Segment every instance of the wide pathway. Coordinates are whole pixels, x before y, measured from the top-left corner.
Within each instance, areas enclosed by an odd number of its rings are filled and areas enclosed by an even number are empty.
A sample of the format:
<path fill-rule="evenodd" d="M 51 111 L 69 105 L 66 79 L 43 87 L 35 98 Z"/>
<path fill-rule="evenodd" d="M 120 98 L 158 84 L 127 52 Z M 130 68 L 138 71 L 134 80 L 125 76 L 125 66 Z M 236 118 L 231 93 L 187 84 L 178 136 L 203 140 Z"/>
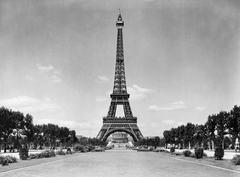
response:
<path fill-rule="evenodd" d="M 0 177 L 178 177 L 176 176 L 185 177 L 240 177 L 239 171 L 229 170 L 222 168 L 217 168 L 213 166 L 207 166 L 199 164 L 186 160 L 182 160 L 170 155 L 164 153 L 148 152 L 139 152 L 128 150 L 112 150 L 104 152 L 96 152 L 75 154 L 66 158 L 61 159 L 28 167 L 0 173 Z"/>

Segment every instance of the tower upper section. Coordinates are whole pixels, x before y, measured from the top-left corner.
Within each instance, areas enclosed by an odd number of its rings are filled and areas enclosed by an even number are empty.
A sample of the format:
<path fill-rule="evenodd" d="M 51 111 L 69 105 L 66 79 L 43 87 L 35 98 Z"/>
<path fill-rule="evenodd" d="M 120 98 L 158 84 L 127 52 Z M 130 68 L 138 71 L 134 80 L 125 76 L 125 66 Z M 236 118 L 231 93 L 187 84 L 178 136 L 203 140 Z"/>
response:
<path fill-rule="evenodd" d="M 122 18 L 121 13 L 119 13 L 116 23 L 117 31 L 117 42 L 116 57 L 115 74 L 114 81 L 113 94 L 111 94 L 111 96 L 124 95 L 128 97 L 126 83 L 125 74 L 124 59 L 123 40 L 123 36 L 122 29 L 123 31 L 124 22 Z"/>
<path fill-rule="evenodd" d="M 116 22 L 117 29 L 118 28 L 122 28 L 124 25 L 124 21 L 122 19 L 121 13 L 119 12 L 118 18 Z"/>

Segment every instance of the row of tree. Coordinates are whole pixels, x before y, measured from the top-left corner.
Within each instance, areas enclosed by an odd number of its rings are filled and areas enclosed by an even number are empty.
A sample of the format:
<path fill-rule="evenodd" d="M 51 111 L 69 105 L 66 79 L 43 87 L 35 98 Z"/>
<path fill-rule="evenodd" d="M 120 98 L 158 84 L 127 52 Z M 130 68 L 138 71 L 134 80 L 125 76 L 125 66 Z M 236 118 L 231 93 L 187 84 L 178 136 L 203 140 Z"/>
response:
<path fill-rule="evenodd" d="M 18 111 L 13 111 L 8 109 L 4 107 L 0 107 L 0 143 L 4 150 L 5 153 L 7 149 L 19 149 L 21 145 L 25 144 L 26 145 L 34 147 L 40 147 L 40 148 L 45 146 L 49 147 L 62 146 L 68 146 L 76 142 L 77 142 L 76 133 L 75 131 L 70 129 L 66 127 L 60 127 L 57 125 L 52 124 L 34 125 L 33 122 L 33 117 L 29 114 L 24 115 L 24 114 Z"/>
<path fill-rule="evenodd" d="M 164 146 L 165 142 L 163 138 L 159 139 L 161 138 L 158 136 L 154 136 L 156 137 L 147 137 L 143 138 L 136 142 L 134 142 L 134 145 L 137 146 L 152 146 L 156 148 L 158 146 Z"/>
<path fill-rule="evenodd" d="M 235 105 L 232 110 L 228 111 L 222 111 L 216 114 L 209 115 L 206 123 L 202 125 L 195 125 L 191 123 L 187 123 L 186 125 L 182 125 L 163 132 L 164 139 L 166 144 L 176 145 L 180 148 L 190 148 L 198 146 L 210 149 L 214 149 L 216 146 L 220 146 L 223 148 L 230 148 L 228 147 L 234 148 L 236 139 L 240 137 L 240 106 Z"/>
<path fill-rule="evenodd" d="M 94 146 L 106 146 L 107 144 L 108 143 L 100 140 L 100 139 L 88 137 L 86 137 L 82 136 L 78 138 L 78 144 L 85 146 L 91 145 Z"/>

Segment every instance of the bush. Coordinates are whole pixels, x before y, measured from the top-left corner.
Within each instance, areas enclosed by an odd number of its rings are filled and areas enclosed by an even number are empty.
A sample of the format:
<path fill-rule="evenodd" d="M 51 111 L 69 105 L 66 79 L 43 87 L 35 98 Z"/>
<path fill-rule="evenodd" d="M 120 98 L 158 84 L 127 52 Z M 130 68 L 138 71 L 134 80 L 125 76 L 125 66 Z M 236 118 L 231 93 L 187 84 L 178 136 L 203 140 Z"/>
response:
<path fill-rule="evenodd" d="M 62 150 L 60 150 L 56 152 L 56 155 L 66 155 L 66 153 Z"/>
<path fill-rule="evenodd" d="M 217 147 L 215 148 L 215 152 L 214 156 L 216 160 L 221 160 L 222 159 L 224 155 L 224 151 L 222 147 Z"/>
<path fill-rule="evenodd" d="M 92 151 L 96 148 L 94 146 L 90 145 L 87 146 L 88 151 Z"/>
<path fill-rule="evenodd" d="M 195 151 L 195 156 L 197 159 L 202 158 L 203 158 L 203 148 L 196 148 Z"/>
<path fill-rule="evenodd" d="M 4 156 L 0 156 L 0 164 L 3 166 L 8 165 L 8 161 L 7 160 Z"/>
<path fill-rule="evenodd" d="M 238 165 L 240 165 L 240 155 L 235 155 L 237 156 L 234 156 L 232 160 L 231 160 L 233 164 Z"/>
<path fill-rule="evenodd" d="M 83 145 L 75 145 L 74 147 L 74 151 L 81 151 L 79 152 L 83 151 L 84 147 Z"/>
<path fill-rule="evenodd" d="M 72 150 L 69 148 L 67 148 L 66 154 L 72 154 Z"/>
<path fill-rule="evenodd" d="M 18 160 L 14 157 L 8 155 L 6 156 L 0 156 L 0 164 L 3 166 L 8 165 L 10 163 L 16 163 L 17 161 Z"/>
<path fill-rule="evenodd" d="M 171 147 L 170 150 L 171 153 L 175 152 L 175 147 Z"/>
<path fill-rule="evenodd" d="M 8 156 L 5 156 L 6 159 L 8 163 L 16 163 L 17 161 L 17 159 L 15 157 L 7 155 Z"/>
<path fill-rule="evenodd" d="M 40 153 L 40 157 L 45 158 L 55 157 L 56 155 L 54 151 L 52 150 L 46 150 Z"/>
<path fill-rule="evenodd" d="M 35 154 L 30 154 L 29 157 L 29 159 L 38 159 L 40 155 L 41 154 L 33 153 Z"/>
<path fill-rule="evenodd" d="M 32 159 L 46 158 L 55 157 L 56 155 L 54 151 L 52 150 L 46 150 L 40 153 L 33 153 L 29 155 L 29 158 Z"/>
<path fill-rule="evenodd" d="M 189 156 L 193 153 L 189 150 L 184 150 L 183 153 L 185 157 L 191 157 Z"/>
<path fill-rule="evenodd" d="M 19 156 L 21 160 L 27 160 L 28 156 L 28 149 L 25 145 L 25 147 L 21 147 L 19 152 Z"/>
<path fill-rule="evenodd" d="M 79 145 L 75 145 L 74 147 L 74 151 L 79 152 L 89 152 L 89 150 L 88 146 Z"/>

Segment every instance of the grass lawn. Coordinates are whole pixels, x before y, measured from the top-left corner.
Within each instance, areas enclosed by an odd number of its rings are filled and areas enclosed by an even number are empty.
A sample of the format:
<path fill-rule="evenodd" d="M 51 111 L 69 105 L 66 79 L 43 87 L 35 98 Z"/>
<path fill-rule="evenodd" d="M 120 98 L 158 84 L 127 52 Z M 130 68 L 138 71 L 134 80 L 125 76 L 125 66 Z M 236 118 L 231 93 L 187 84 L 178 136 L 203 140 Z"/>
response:
<path fill-rule="evenodd" d="M 51 162 L 56 161 L 63 159 L 66 159 L 72 156 L 74 156 L 80 153 L 73 153 L 75 154 L 65 155 L 57 155 L 56 157 L 46 158 L 36 159 L 26 160 L 22 160 L 18 159 L 17 163 L 12 163 L 6 166 L 0 166 L 0 173 L 2 172 L 11 170 L 25 167 L 30 166 L 38 165 L 39 164 Z"/>
<path fill-rule="evenodd" d="M 196 163 L 201 163 L 203 164 L 215 166 L 225 168 L 232 170 L 240 171 L 240 165 L 236 165 L 232 163 L 230 159 L 216 160 L 215 161 L 214 157 L 203 157 L 202 159 L 198 159 L 191 157 L 186 157 L 183 155 L 177 155 L 170 153 L 163 152 L 159 152 L 159 153 L 166 154 L 166 155 L 171 157 L 174 158 L 181 159 L 189 161 Z"/>

